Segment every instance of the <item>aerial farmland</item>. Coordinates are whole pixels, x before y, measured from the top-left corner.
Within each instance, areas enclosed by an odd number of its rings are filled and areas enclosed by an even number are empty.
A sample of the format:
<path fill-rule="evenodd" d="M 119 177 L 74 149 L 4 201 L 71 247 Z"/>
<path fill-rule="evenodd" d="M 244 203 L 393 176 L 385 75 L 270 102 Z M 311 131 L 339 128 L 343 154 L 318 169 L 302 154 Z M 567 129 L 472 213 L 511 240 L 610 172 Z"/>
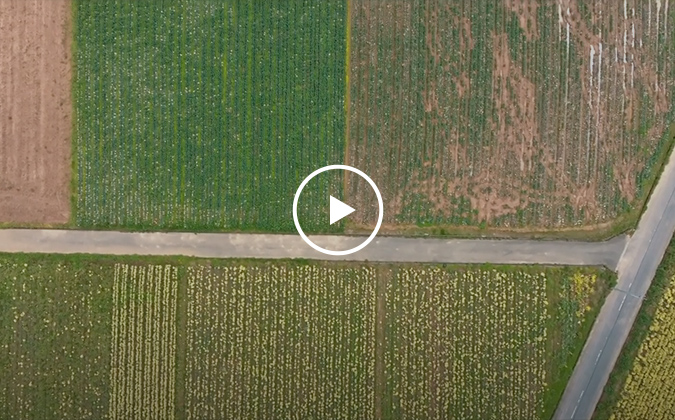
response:
<path fill-rule="evenodd" d="M 669 417 L 675 402 L 668 394 L 675 276 L 672 238 L 675 228 L 675 7 L 667 0 L 584 1 L 580 0 L 287 0 L 283 1 L 187 0 L 0 0 L 0 418 L 43 419 L 532 419 Z"/>
<path fill-rule="evenodd" d="M 284 5 L 209 2 L 142 5 L 125 2 L 74 2 L 74 97 L 75 104 L 73 225 L 143 229 L 294 231 L 292 224 L 276 222 L 288 206 L 295 187 L 311 168 L 343 162 L 366 170 L 384 191 L 386 228 L 395 232 L 411 226 L 481 226 L 499 229 L 566 229 L 610 224 L 644 199 L 672 139 L 673 46 L 667 30 L 672 17 L 663 6 L 651 11 L 626 1 L 591 7 L 573 2 L 553 3 L 488 1 L 459 3 L 358 1 L 288 2 Z M 358 202 L 368 202 L 369 186 L 356 179 L 345 184 L 330 179 L 307 195 L 308 207 L 329 190 Z M 347 228 L 372 224 L 373 214 L 365 213 Z M 161 35 L 151 29 L 158 25 L 164 29 Z M 279 147 L 291 140 L 293 148 Z"/>
<path fill-rule="evenodd" d="M 675 82 L 672 9 L 664 2 L 634 1 L 595 2 L 561 1 L 412 1 L 404 2 L 351 0 L 349 136 L 348 145 L 349 162 L 370 172 L 387 197 L 386 222 L 393 225 L 482 225 L 503 228 L 563 228 L 603 224 L 627 212 L 647 188 L 660 153 L 672 142 L 673 108 L 671 102 Z M 356 183 L 348 188 L 347 195 L 359 195 L 363 185 Z"/>
<path fill-rule="evenodd" d="M 570 368 L 569 363 L 579 351 L 594 315 L 590 307 L 604 296 L 613 278 L 607 270 L 592 269 L 481 267 L 339 263 L 303 263 L 255 260 L 176 260 L 155 259 L 140 264 L 134 258 L 41 256 L 37 254 L 14 256 L 0 255 L 0 294 L 3 298 L 0 349 L 6 356 L 0 360 L 0 405 L 13 412 L 38 419 L 56 413 L 57 418 L 285 418 L 293 416 L 327 418 L 440 418 L 445 412 L 461 418 L 540 418 L 550 416 Z M 69 305 L 68 313 L 57 308 Z"/>
<path fill-rule="evenodd" d="M 289 207 L 298 183 L 316 167 L 342 161 L 344 152 L 345 40 L 345 3 L 341 1 L 268 3 L 189 2 L 74 1 L 75 76 L 73 90 L 76 117 L 74 141 L 76 163 L 73 224 L 82 227 L 114 227 L 163 229 L 293 231 L 292 219 L 280 224 Z M 328 186 L 313 191 L 318 197 L 306 199 L 309 208 Z M 338 196 L 342 184 L 338 181 L 333 194 Z"/>
<path fill-rule="evenodd" d="M 4 2 L 7 36 L 17 39 L 17 47 L 4 46 L 3 86 L 5 90 L 2 183 L 4 222 L 24 224 L 59 223 L 74 227 L 99 228 L 293 232 L 293 224 L 282 220 L 298 182 L 313 168 L 333 163 L 351 164 L 371 174 L 385 196 L 385 231 L 415 233 L 409 227 L 480 227 L 500 231 L 594 229 L 612 224 L 641 206 L 672 143 L 673 43 L 673 13 L 667 2 L 611 2 L 599 3 L 515 1 L 445 2 L 348 1 L 265 3 L 157 1 L 152 3 L 78 1 L 49 3 Z M 367 203 L 368 184 L 346 177 L 344 182 L 332 177 L 307 190 L 307 209 L 326 193 Z M 13 29 L 11 13 L 51 23 L 37 31 Z M 373 223 L 373 212 L 364 212 L 339 229 L 354 231 Z M 39 48 L 33 54 L 20 55 L 21 46 L 56 38 L 58 49 Z M 308 230 L 326 231 L 314 221 L 307 215 Z M 35 70 L 19 74 L 11 65 L 27 65 Z M 60 141 L 34 143 L 46 135 Z M 31 106 L 36 112 L 20 113 L 22 106 Z"/>

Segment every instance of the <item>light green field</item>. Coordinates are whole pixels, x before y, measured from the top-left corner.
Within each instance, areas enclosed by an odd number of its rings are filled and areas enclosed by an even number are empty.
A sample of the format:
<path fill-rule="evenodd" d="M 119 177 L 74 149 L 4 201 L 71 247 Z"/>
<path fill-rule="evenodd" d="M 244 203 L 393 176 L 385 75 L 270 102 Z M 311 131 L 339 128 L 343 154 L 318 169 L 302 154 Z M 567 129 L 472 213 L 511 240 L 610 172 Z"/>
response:
<path fill-rule="evenodd" d="M 595 309 L 613 280 L 607 271 L 579 268 L 400 265 L 180 259 L 86 256 L 0 255 L 0 410 L 22 418 L 119 419 L 134 417 L 176 419 L 233 418 L 436 418 L 441 413 L 460 418 L 549 418 L 595 317 Z"/>

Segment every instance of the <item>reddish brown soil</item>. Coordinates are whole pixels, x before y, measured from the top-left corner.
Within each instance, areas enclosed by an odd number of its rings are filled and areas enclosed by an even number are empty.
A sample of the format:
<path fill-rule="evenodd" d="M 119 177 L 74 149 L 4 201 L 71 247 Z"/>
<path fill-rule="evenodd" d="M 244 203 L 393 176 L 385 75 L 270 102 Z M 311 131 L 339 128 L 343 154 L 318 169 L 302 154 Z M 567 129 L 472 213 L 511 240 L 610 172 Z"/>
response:
<path fill-rule="evenodd" d="M 538 38 L 537 15 L 537 10 L 539 6 L 539 2 L 536 0 L 505 0 L 505 7 L 517 15 L 520 26 L 528 40 L 532 40 Z"/>
<path fill-rule="evenodd" d="M 369 174 L 381 190 L 385 202 L 383 231 L 417 225 L 479 225 L 499 230 L 599 227 L 625 213 L 627 203 L 637 208 L 649 187 L 638 183 L 638 174 L 653 175 L 648 162 L 660 155 L 673 101 L 672 49 L 664 48 L 672 42 L 673 14 L 655 2 L 650 13 L 641 1 L 612 2 L 501 0 L 493 5 L 494 19 L 486 23 L 479 20 L 486 9 L 482 2 L 409 1 L 404 3 L 353 0 L 350 59 L 349 162 Z M 348 183 L 349 196 L 358 204 L 365 185 Z M 360 228 L 373 218 L 358 219 L 352 227 Z"/>
<path fill-rule="evenodd" d="M 69 0 L 0 0 L 0 222 L 49 224 L 67 222 L 70 214 L 69 202 L 71 115 L 72 110 L 70 93 L 71 79 L 70 23 L 71 9 Z"/>

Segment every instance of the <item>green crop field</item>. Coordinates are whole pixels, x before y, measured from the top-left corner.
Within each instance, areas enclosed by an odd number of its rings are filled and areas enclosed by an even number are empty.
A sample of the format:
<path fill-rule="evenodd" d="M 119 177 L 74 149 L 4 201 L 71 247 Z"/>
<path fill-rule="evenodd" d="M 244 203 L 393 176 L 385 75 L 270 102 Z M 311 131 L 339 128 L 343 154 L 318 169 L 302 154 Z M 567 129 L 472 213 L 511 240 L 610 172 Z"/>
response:
<path fill-rule="evenodd" d="M 75 174 L 74 223 L 81 227 L 113 227 L 205 230 L 209 229 L 289 231 L 294 229 L 290 212 L 293 196 L 299 183 L 317 167 L 343 162 L 345 131 L 345 35 L 346 5 L 343 1 L 225 2 L 212 0 L 135 2 L 120 0 L 92 1 L 74 0 L 75 73 L 74 85 L 75 119 Z M 317 201 L 342 194 L 342 179 L 324 178 L 304 191 L 303 198 L 303 227 L 308 231 L 317 227 Z"/>
<path fill-rule="evenodd" d="M 385 197 L 385 225 L 394 226 L 479 225 L 496 228 L 555 229 L 605 223 L 625 214 L 648 192 L 657 162 L 673 138 L 667 127 L 675 121 L 672 98 L 675 93 L 675 9 L 659 2 L 626 1 L 586 2 L 543 2 L 534 0 L 422 1 L 351 0 L 348 163 L 370 174 Z M 349 185 L 345 197 L 355 201 L 370 190 L 359 180 Z M 370 224 L 376 215 L 369 215 L 356 223 Z"/>
<path fill-rule="evenodd" d="M 441 412 L 452 418 L 549 418 L 595 317 L 595 309 L 613 280 L 608 271 L 585 268 L 511 267 L 358 264 L 348 263 L 148 258 L 143 262 L 134 257 L 13 255 L 0 255 L 0 410 L 20 418 L 118 419 L 133 418 L 191 419 L 252 418 L 437 418 Z"/>
<path fill-rule="evenodd" d="M 486 0 L 469 2 L 355 0 L 251 2 L 205 0 L 148 2 L 74 0 L 75 115 L 73 224 L 79 227 L 192 230 L 295 231 L 290 217 L 293 194 L 303 178 L 321 166 L 346 162 L 372 176 L 384 197 L 384 230 L 405 232 L 421 227 L 481 226 L 497 229 L 561 229 L 592 226 L 601 227 L 619 219 L 635 219 L 673 140 L 675 112 L 671 99 L 675 91 L 675 37 L 668 28 L 675 28 L 675 7 L 641 7 L 638 1 L 585 3 L 573 0 L 560 7 L 556 2 Z M 311 232 L 341 232 L 346 224 L 326 226 L 326 196 L 333 195 L 364 209 L 346 223 L 350 232 L 373 224 L 376 217 L 370 186 L 361 179 L 321 176 L 303 193 L 300 211 L 304 229 Z"/>

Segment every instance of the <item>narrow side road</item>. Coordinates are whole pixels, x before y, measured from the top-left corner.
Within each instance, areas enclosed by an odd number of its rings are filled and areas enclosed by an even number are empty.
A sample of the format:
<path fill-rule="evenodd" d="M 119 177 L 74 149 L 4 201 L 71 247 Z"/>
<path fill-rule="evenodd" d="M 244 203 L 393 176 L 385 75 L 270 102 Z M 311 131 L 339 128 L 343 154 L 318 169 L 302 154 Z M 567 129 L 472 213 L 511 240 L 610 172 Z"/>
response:
<path fill-rule="evenodd" d="M 590 419 L 601 396 L 606 383 L 636 318 L 644 297 L 651 283 L 675 230 L 675 152 L 674 150 L 650 198 L 646 209 L 618 264 L 618 278 L 617 285 L 611 292 L 600 311 L 554 416 L 557 420 L 576 419 Z"/>
<path fill-rule="evenodd" d="M 482 263 L 507 264 L 600 265 L 615 270 L 629 238 L 624 235 L 605 242 L 575 242 L 567 241 L 450 239 L 380 237 L 376 239 L 363 250 L 351 255 L 335 257 L 324 255 L 311 248 L 297 235 L 190 233 L 138 233 L 97 231 L 12 229 L 0 230 L 0 252 L 81 253 L 124 255 L 178 255 L 217 258 L 303 258 L 308 259 L 395 262 Z M 328 236 L 310 236 L 312 240 L 320 246 L 330 249 L 348 249 L 363 242 L 364 237 Z"/>

